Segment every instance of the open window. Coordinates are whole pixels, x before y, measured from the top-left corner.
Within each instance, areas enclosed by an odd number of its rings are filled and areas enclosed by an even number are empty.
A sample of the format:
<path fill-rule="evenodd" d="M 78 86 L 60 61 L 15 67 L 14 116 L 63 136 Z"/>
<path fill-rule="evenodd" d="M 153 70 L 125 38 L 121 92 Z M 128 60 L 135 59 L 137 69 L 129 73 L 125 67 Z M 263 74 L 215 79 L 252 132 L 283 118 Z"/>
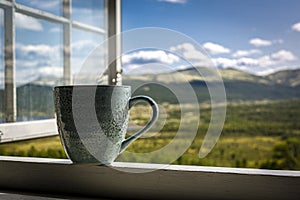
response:
<path fill-rule="evenodd" d="M 248 43 L 250 50 L 230 51 L 211 42 L 207 42 L 205 38 L 213 38 L 206 29 L 199 32 L 209 34 L 202 38 L 202 47 L 207 51 L 220 70 L 227 94 L 227 115 L 220 139 L 209 156 L 204 159 L 199 159 L 198 152 L 210 123 L 212 113 L 209 95 L 202 77 L 195 75 L 194 71 L 188 68 L 170 51 L 162 51 L 158 49 L 137 49 L 131 52 L 122 52 L 123 84 L 142 86 L 136 91 L 152 97 L 161 104 L 161 114 L 168 121 L 160 120 L 158 124 L 162 134 L 150 134 L 136 143 L 128 150 L 136 154 L 147 151 L 151 152 L 165 146 L 174 136 L 179 127 L 181 111 L 177 103 L 176 94 L 164 87 L 179 83 L 175 73 L 164 71 L 161 65 L 155 66 L 155 62 L 164 60 L 166 64 L 177 64 L 179 75 L 184 74 L 195 90 L 200 103 L 200 124 L 196 127 L 197 135 L 189 149 L 172 164 L 204 165 L 215 166 L 278 169 L 299 169 L 299 127 L 297 121 L 299 117 L 299 69 L 283 70 L 286 64 L 296 66 L 298 61 L 296 53 L 285 50 L 270 51 L 263 55 L 263 50 L 273 46 L 278 48 L 285 44 L 282 40 L 266 41 L 254 37 L 247 41 L 237 42 L 241 44 Z M 6 0 L 0 2 L 0 125 L 1 143 L 46 136 L 57 135 L 54 114 L 52 91 L 53 86 L 73 83 L 73 77 L 78 73 L 88 54 L 102 42 L 121 31 L 121 2 L 109 0 L 98 1 L 94 0 L 83 2 L 79 0 L 60 0 L 48 1 Z M 179 6 L 163 1 L 144 2 L 140 1 L 122 1 L 124 30 L 134 28 L 133 22 L 139 25 L 141 10 L 137 9 L 135 13 L 128 12 L 136 7 L 147 9 L 157 3 L 165 9 L 192 9 L 188 1 L 180 1 Z M 143 114 L 133 109 L 132 125 L 128 131 L 134 132 L 149 120 L 148 109 L 143 108 Z M 120 61 L 110 63 L 105 84 L 115 84 L 122 83 L 117 75 L 121 73 Z M 191 44 L 185 44 L 173 47 L 173 49 L 181 50 L 191 57 L 199 54 Z M 111 58 L 119 58 L 121 41 L 116 39 L 111 49 L 105 48 Z M 186 115 L 183 119 L 189 121 L 198 118 L 189 111 L 195 111 L 194 106 L 186 104 Z M 136 158 L 126 154 L 118 161 L 131 161 L 142 162 L 145 157 Z M 249 73 L 238 69 L 256 70 L 260 68 L 265 70 L 258 74 Z M 297 22 L 291 29 L 292 40 L 297 37 Z M 219 16 L 203 12 L 207 16 L 213 15 L 211 23 L 219 23 Z M 228 23 L 227 26 L 243 30 L 244 26 Z M 131 41 L 133 45 L 147 37 L 136 37 Z M 256 4 L 250 4 L 248 12 L 260 8 Z M 165 20 L 163 9 L 154 10 Z M 153 23 L 149 17 L 142 22 L 149 26 Z M 282 70 L 269 74 L 271 67 Z M 132 44 L 124 43 L 122 51 L 127 49 Z M 244 17 L 238 13 L 232 13 L 240 16 L 240 18 L 235 17 L 236 22 Z M 218 4 L 212 9 L 223 9 Z M 207 3 L 198 8 L 205 10 Z M 160 36 L 157 32 L 148 37 Z M 229 8 L 234 9 L 234 5 L 228 4 Z M 232 40 L 232 34 L 225 34 Z M 179 18 L 173 11 L 173 17 Z M 155 70 L 149 72 L 150 66 Z M 231 31 L 237 29 L 221 29 Z M 189 95 L 183 95 L 188 99 Z M 104 63 L 108 60 L 102 59 Z"/>
<path fill-rule="evenodd" d="M 209 156 L 199 160 L 199 150 L 209 126 L 212 111 L 206 84 L 201 77 L 196 77 L 193 70 L 185 67 L 177 70 L 188 77 L 193 87 L 199 89 L 196 97 L 200 99 L 201 123 L 197 125 L 197 137 L 190 145 L 189 149 L 170 165 L 157 164 L 164 155 L 158 155 L 150 165 L 143 155 L 144 151 L 154 151 L 162 147 L 172 140 L 179 128 L 181 111 L 175 96 L 168 88 L 148 82 L 171 84 L 175 73 L 163 70 L 153 74 L 146 70 L 139 74 L 128 71 L 145 64 L 152 64 L 161 58 L 167 63 L 181 64 L 178 57 L 169 51 L 164 52 L 156 49 L 138 49 L 123 55 L 123 83 L 142 85 L 137 91 L 155 98 L 161 96 L 160 100 L 162 113 L 168 121 L 161 120 L 159 125 L 163 134 L 148 135 L 132 145 L 112 167 L 71 165 L 70 160 L 64 159 L 14 157 L 0 156 L 0 186 L 4 189 L 19 191 L 39 192 L 45 194 L 83 195 L 101 197 L 125 197 L 158 198 L 180 198 L 184 195 L 197 199 L 197 197 L 216 199 L 224 198 L 249 199 L 299 198 L 299 143 L 299 69 L 256 75 L 232 68 L 232 64 L 243 69 L 250 63 L 257 67 L 257 60 L 269 66 L 276 64 L 282 64 L 286 61 L 297 62 L 296 56 L 287 51 L 279 50 L 263 57 L 261 50 L 254 49 L 231 52 L 230 58 L 218 57 L 218 53 L 223 54 L 230 53 L 228 49 L 208 41 L 201 41 L 203 48 L 212 55 L 212 60 L 219 66 L 227 94 L 227 113 L 226 120 L 220 139 Z M 121 32 L 121 0 L 46 0 L 42 1 L 18 0 L 1 0 L 0 5 L 0 143 L 7 144 L 7 142 L 58 135 L 55 123 L 52 92 L 53 86 L 73 84 L 73 77 L 79 72 L 84 60 L 97 45 L 112 36 Z M 188 9 L 187 1 L 157 1 L 124 0 L 122 6 L 126 12 L 134 1 L 136 15 L 122 14 L 128 20 L 139 20 L 144 15 L 137 7 L 142 5 L 152 7 L 155 1 L 165 5 L 176 2 Z M 120 61 L 110 63 L 105 80 L 107 84 L 120 84 L 121 65 Z M 147 109 L 142 108 L 142 112 L 133 108 L 133 125 L 129 128 L 129 132 L 144 125 L 149 118 Z M 106 65 L 109 58 L 118 58 L 121 53 L 121 38 L 115 38 L 110 46 L 104 49 L 107 53 L 107 60 L 102 60 Z M 50 150 L 37 152 L 34 146 L 27 155 L 34 157 L 66 156 L 62 153 Z M 206 12 L 219 6 L 219 3 L 207 8 L 203 2 L 202 11 L 217 22 L 225 12 Z M 279 39 L 269 41 L 253 38 L 249 45 L 268 47 L 271 42 L 277 45 L 284 43 Z M 186 54 L 194 59 L 198 53 L 193 46 L 184 43 L 172 49 L 186 50 Z M 193 115 L 194 106 L 185 104 L 187 111 L 184 116 L 186 120 L 194 120 L 199 117 Z M 160 6 L 155 10 L 165 17 L 166 8 L 172 10 L 174 5 Z M 226 34 L 234 41 L 238 39 L 233 32 L 242 27 L 237 26 Z M 60 144 L 57 136 L 55 140 L 48 140 L 49 145 Z M 209 30 L 207 35 L 218 33 L 217 29 Z M 224 28 L 224 24 L 214 27 L 208 23 L 209 28 Z M 156 24 L 145 19 L 145 26 Z M 265 168 L 279 170 L 247 169 L 241 168 Z M 126 173 L 132 171 L 136 172 L 151 171 L 150 173 Z M 173 11 L 173 16 L 178 15 L 180 10 Z M 295 24 L 294 30 L 299 31 L 299 25 Z M 188 23 L 179 19 L 178 23 Z M 252 60 L 243 56 L 253 56 Z M 155 69 L 162 70 L 159 64 Z M 230 20 L 240 20 L 236 17 Z"/>
<path fill-rule="evenodd" d="M 73 78 L 80 70 L 80 68 L 86 57 L 96 46 L 111 36 L 120 31 L 120 1 L 99 0 L 93 0 L 84 3 L 79 0 L 55 0 L 39 1 L 17 0 L 6 0 L 0 2 L 0 16 L 1 14 L 0 33 L 1 40 L 0 55 L 0 128 L 1 132 L 0 141 L 5 142 L 57 134 L 54 118 L 53 93 L 53 87 L 57 85 L 68 85 L 73 83 Z M 116 49 L 111 44 L 111 50 L 103 49 L 111 54 L 116 54 Z M 107 80 L 113 80 L 116 75 L 111 72 Z M 116 69 L 115 62 L 110 67 Z M 105 56 L 101 60 L 105 64 Z M 110 82 L 112 85 L 117 83 Z"/>

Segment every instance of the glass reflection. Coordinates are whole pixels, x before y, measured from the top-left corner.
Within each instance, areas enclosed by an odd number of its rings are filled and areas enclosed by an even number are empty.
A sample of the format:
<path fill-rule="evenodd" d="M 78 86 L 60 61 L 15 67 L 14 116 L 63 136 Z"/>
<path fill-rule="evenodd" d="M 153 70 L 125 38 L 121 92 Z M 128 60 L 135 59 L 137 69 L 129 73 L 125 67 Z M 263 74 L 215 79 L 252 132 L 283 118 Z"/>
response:
<path fill-rule="evenodd" d="M 36 0 L 16 0 L 16 2 L 26 6 L 44 11 L 60 16 L 62 16 L 62 0 L 42 0 L 44 1 Z"/>
<path fill-rule="evenodd" d="M 72 3 L 72 18 L 73 20 L 88 24 L 94 26 L 102 28 L 104 28 L 104 19 L 105 21 L 104 12 L 104 1 L 94 0 L 87 1 L 77 0 L 73 0 Z"/>
<path fill-rule="evenodd" d="M 72 35 L 72 73 L 74 77 L 74 84 L 94 84 L 94 80 L 92 80 L 94 76 L 95 72 L 94 70 L 104 70 L 106 66 L 105 65 L 105 49 L 101 49 L 97 55 L 93 56 L 96 60 L 93 62 L 96 68 L 94 68 L 90 65 L 88 69 L 86 66 L 89 63 L 85 63 L 86 60 L 97 46 L 103 42 L 104 42 L 105 37 L 101 35 L 90 33 L 85 31 L 81 31 L 73 28 Z"/>
<path fill-rule="evenodd" d="M 32 21 L 32 24 L 36 24 L 36 26 L 26 27 L 20 26 L 16 23 L 16 74 L 17 96 L 17 121 L 24 121 L 41 119 L 52 118 L 54 117 L 52 89 L 54 86 L 62 83 L 63 70 L 62 43 L 62 27 L 59 25 L 50 23 L 20 14 L 15 14 L 21 18 Z"/>

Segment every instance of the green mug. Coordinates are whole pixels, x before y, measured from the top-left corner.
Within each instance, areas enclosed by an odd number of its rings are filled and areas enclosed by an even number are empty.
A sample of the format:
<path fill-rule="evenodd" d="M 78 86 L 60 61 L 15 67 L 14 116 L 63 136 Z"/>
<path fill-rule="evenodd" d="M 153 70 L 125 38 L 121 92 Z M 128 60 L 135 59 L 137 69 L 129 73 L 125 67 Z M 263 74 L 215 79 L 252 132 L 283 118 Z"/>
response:
<path fill-rule="evenodd" d="M 131 97 L 131 86 L 89 85 L 74 85 L 72 86 L 58 86 L 54 88 L 55 109 L 58 131 L 64 148 L 68 156 L 73 163 L 84 164 L 101 164 L 108 165 L 112 163 L 117 157 L 121 153 L 135 140 L 149 129 L 154 124 L 158 117 L 158 107 L 155 101 L 151 98 L 147 96 L 139 96 Z M 139 101 L 144 101 L 150 104 L 152 111 L 152 118 L 141 130 L 127 138 L 125 138 L 128 125 L 129 115 L 130 108 Z"/>

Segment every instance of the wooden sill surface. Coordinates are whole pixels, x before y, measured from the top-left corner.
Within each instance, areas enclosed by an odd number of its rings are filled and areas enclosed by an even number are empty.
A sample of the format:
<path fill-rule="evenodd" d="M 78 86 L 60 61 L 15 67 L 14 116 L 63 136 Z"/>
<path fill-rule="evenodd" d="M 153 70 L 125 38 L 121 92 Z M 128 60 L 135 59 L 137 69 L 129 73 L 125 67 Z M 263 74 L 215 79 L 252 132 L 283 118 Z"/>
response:
<path fill-rule="evenodd" d="M 3 190 L 32 192 L 59 195 L 92 197 L 114 199 L 112 198 L 137 199 L 300 199 L 300 171 L 247 169 L 215 167 L 189 166 L 170 165 L 135 163 L 113 163 L 112 167 L 92 165 L 74 165 L 70 160 L 62 159 L 33 158 L 17 157 L 6 157 L 0 156 L 0 188 Z"/>

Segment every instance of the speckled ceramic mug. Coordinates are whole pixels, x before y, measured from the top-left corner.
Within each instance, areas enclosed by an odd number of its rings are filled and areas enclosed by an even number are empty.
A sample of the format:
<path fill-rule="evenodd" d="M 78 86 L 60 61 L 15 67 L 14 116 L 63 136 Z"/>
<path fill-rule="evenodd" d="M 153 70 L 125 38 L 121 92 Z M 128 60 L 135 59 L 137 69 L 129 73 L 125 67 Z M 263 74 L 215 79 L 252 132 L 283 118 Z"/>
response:
<path fill-rule="evenodd" d="M 108 165 L 114 161 L 120 153 L 121 153 L 136 139 L 141 135 L 150 129 L 150 127 L 154 124 L 158 117 L 158 107 L 155 101 L 149 97 L 145 96 L 139 96 L 131 97 L 131 86 L 115 86 L 93 85 L 59 86 L 54 88 L 55 106 L 56 118 L 58 129 L 62 143 L 69 158 L 75 163 L 103 164 Z M 150 104 L 152 111 L 152 119 L 148 122 L 146 126 L 136 133 L 125 139 L 128 124 L 129 114 L 129 110 L 137 101 L 144 101 Z"/>

